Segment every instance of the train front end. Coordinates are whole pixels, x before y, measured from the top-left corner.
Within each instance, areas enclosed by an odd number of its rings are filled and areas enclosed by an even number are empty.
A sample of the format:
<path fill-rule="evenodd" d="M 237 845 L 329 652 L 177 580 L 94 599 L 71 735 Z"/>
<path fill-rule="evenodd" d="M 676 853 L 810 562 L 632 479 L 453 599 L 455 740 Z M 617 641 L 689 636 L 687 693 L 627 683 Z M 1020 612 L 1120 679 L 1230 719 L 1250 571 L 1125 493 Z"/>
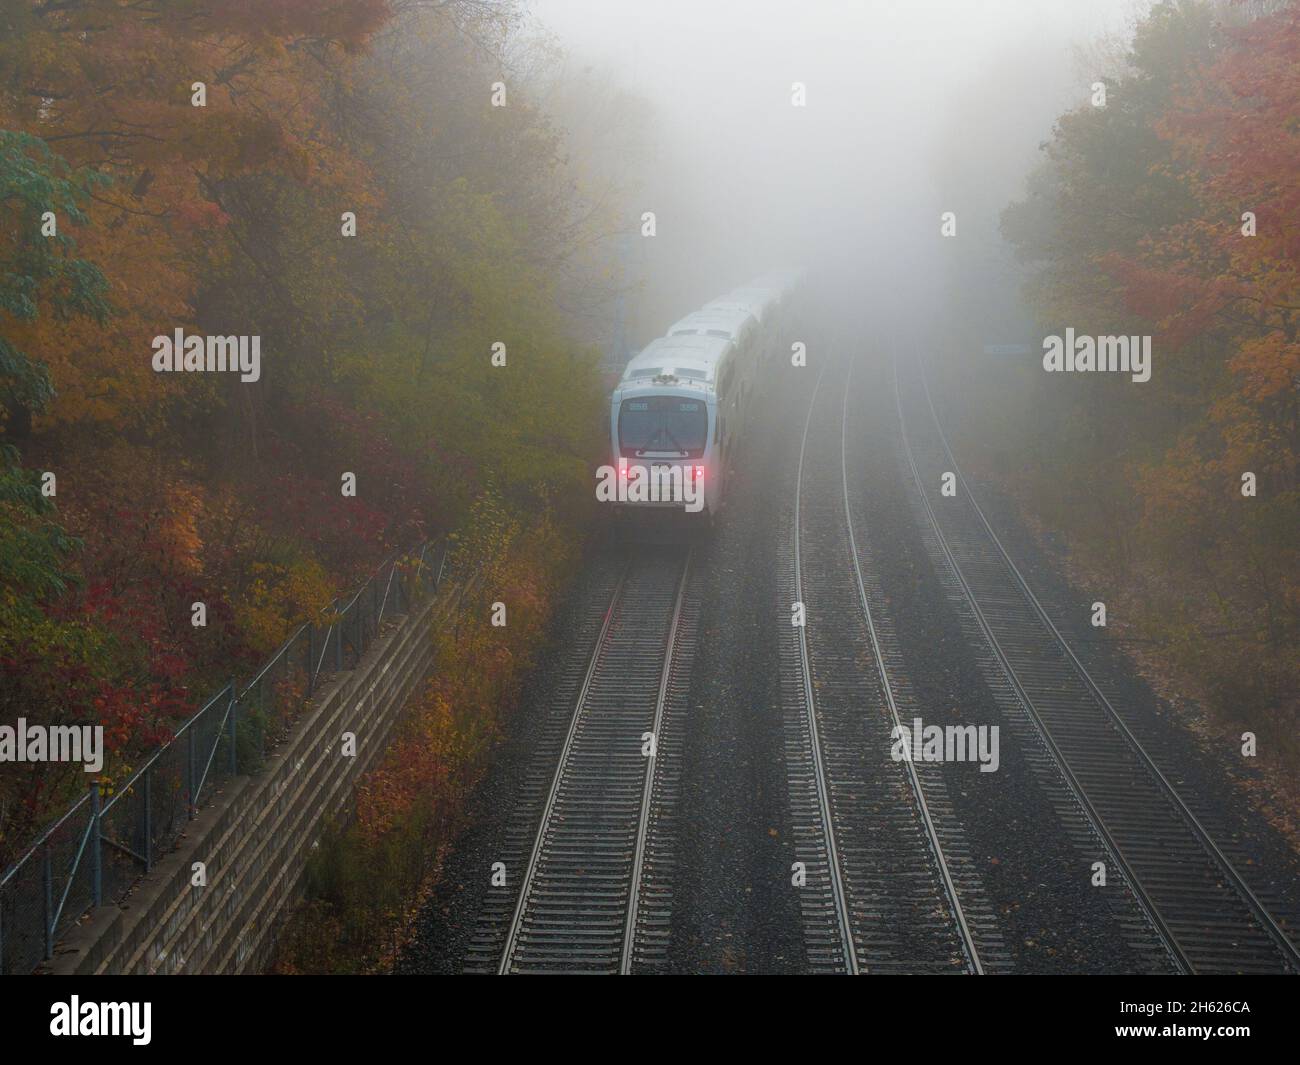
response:
<path fill-rule="evenodd" d="M 613 505 L 622 521 L 659 512 L 708 523 L 718 512 L 721 486 L 711 444 L 715 436 L 716 405 L 709 380 L 707 366 L 655 366 L 653 375 L 636 375 L 634 363 L 611 397 L 611 466 L 606 469 L 616 480 L 606 484 L 602 498 Z"/>

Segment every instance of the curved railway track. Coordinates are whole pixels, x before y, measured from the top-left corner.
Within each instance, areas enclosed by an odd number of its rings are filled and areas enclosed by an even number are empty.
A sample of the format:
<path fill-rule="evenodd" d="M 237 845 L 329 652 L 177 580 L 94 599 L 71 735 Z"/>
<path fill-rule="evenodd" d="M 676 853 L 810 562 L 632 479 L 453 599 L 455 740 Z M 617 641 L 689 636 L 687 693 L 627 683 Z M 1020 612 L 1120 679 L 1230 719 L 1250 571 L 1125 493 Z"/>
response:
<path fill-rule="evenodd" d="M 1061 633 L 994 532 L 957 465 L 921 371 L 907 388 L 894 360 L 894 395 L 905 459 L 943 559 L 971 609 L 1016 698 L 1104 847 L 1107 864 L 1125 880 L 1175 965 L 1181 972 L 1300 972 L 1300 952 L 1179 793 Z M 957 497 L 939 496 L 942 473 L 954 474 Z"/>
<path fill-rule="evenodd" d="M 548 972 L 629 973 L 638 965 L 655 966 L 666 954 L 671 888 L 671 848 L 662 837 L 675 793 L 681 750 L 676 731 L 665 727 L 684 690 L 682 650 L 693 643 L 694 607 L 686 604 L 692 552 L 646 552 L 630 560 L 615 582 L 580 683 L 545 793 L 495 969 L 499 974 Z"/>
<path fill-rule="evenodd" d="M 991 914 L 978 902 L 979 920 L 968 920 L 959 888 L 978 894 L 972 873 L 954 853 L 962 848 L 956 826 L 927 800 L 927 784 L 942 789 L 942 781 L 922 782 L 911 763 L 890 758 L 892 728 L 898 723 L 897 678 L 890 670 L 892 649 L 882 636 L 863 577 L 849 496 L 846 451 L 847 402 L 841 405 L 839 433 L 833 415 L 813 421 L 823 387 L 819 376 L 805 422 L 796 477 L 789 564 L 781 585 L 788 602 L 803 605 L 806 617 L 782 641 L 782 695 L 795 850 L 807 878 L 800 894 L 809 966 L 819 972 L 982 972 L 981 935 L 1001 957 Z"/>

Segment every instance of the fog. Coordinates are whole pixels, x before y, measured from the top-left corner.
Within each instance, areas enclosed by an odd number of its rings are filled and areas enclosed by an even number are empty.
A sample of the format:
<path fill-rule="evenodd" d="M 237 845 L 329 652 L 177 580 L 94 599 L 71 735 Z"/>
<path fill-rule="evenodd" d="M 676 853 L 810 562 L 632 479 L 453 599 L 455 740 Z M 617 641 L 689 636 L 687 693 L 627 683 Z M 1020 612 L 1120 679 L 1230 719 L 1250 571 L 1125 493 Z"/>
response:
<path fill-rule="evenodd" d="M 535 0 L 532 15 L 557 39 L 571 70 L 599 69 L 608 83 L 645 100 L 648 124 L 618 149 L 632 234 L 644 209 L 657 215 L 654 239 L 625 239 L 618 258 L 640 287 L 629 313 L 634 346 L 659 333 L 670 320 L 750 276 L 773 266 L 801 265 L 857 303 L 872 302 L 880 309 L 926 316 L 962 297 L 981 308 L 990 341 L 1015 332 L 1017 277 L 998 235 L 998 213 L 1018 191 L 1057 115 L 1086 98 L 1098 40 L 1126 33 L 1140 5 L 1134 0 L 928 0 L 794 3 L 775 0 Z M 940 238 L 940 214 L 957 212 L 958 240 Z M 794 82 L 806 85 L 806 107 L 791 105 Z"/>

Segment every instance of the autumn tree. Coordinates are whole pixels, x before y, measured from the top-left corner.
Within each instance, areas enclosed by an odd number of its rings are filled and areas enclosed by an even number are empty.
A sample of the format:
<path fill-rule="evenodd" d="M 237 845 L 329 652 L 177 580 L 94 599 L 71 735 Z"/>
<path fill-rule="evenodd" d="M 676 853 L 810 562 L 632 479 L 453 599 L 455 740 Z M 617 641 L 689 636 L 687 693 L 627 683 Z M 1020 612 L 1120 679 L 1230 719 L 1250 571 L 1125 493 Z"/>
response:
<path fill-rule="evenodd" d="M 1084 107 L 1060 118 L 1043 165 L 1030 179 L 1027 197 L 1004 212 L 1003 231 L 1036 270 L 1029 292 L 1048 331 L 1071 325 L 1080 333 L 1153 335 L 1152 382 L 1040 380 L 1039 394 L 1053 448 L 1036 443 L 1045 473 L 1088 504 L 1074 532 L 1146 589 L 1153 625 L 1223 713 L 1236 716 L 1253 707 L 1284 737 L 1294 736 L 1296 668 L 1287 653 L 1300 631 L 1300 559 L 1293 532 L 1300 519 L 1297 422 L 1300 194 L 1295 178 L 1300 160 L 1300 4 L 1278 3 L 1246 5 L 1169 0 L 1154 6 L 1135 34 L 1126 74 L 1110 83 L 1105 107 Z"/>
<path fill-rule="evenodd" d="M 467 525 L 477 500 L 496 493 L 525 541 L 560 522 L 571 539 L 591 505 L 585 472 L 599 440 L 600 400 L 592 350 L 574 337 L 564 299 L 581 290 L 598 306 L 605 222 L 559 129 L 540 104 L 555 46 L 528 33 L 512 0 L 141 0 L 25 0 L 0 7 L 0 130 L 0 267 L 0 387 L 9 410 L 0 487 L 0 719 L 97 722 L 109 729 L 111 776 L 177 724 L 207 691 L 249 671 L 291 631 L 369 573 L 384 555 Z M 153 372 L 153 337 L 180 329 L 190 333 L 258 336 L 262 376 Z M 0 845 L 14 841 L 81 780 L 51 772 L 4 769 L 0 774 Z M 58 476 L 58 513 L 18 457 Z M 506 78 L 509 106 L 492 107 L 492 82 Z M 207 626 L 191 625 L 193 603 L 205 604 Z M 341 473 L 355 475 L 357 494 L 340 493 Z M 505 345 L 508 370 L 491 362 L 496 342 Z M 57 237 L 39 233 L 46 212 L 54 214 Z"/>

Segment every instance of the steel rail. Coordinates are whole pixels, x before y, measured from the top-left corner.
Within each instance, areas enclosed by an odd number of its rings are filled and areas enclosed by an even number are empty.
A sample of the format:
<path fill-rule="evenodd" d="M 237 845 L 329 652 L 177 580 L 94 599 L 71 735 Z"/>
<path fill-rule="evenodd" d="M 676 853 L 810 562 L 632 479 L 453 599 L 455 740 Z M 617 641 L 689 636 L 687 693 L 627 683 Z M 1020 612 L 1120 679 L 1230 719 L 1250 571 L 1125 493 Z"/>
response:
<path fill-rule="evenodd" d="M 1289 964 L 1300 971 L 1300 952 L 1255 894 L 1149 754 L 1079 659 L 1030 587 L 1027 581 L 994 531 L 958 466 L 935 408 L 923 367 L 920 367 L 920 379 L 928 407 L 946 456 L 972 509 L 1016 584 L 1044 626 L 1050 633 L 1093 697 L 1103 709 L 1144 768 L 1158 784 L 1166 797 L 1254 915 Z"/>
<path fill-rule="evenodd" d="M 901 734 L 902 725 L 892 684 L 879 641 L 862 574 L 849 497 L 847 466 L 847 407 L 852 377 L 852 365 L 850 361 L 844 387 L 841 424 L 841 479 L 843 491 L 844 515 L 858 594 L 881 684 L 896 730 L 895 735 Z M 952 912 L 973 972 L 978 975 L 985 975 L 973 934 L 968 923 L 919 779 L 912 758 L 904 758 L 911 784 L 928 838 L 939 869 Z"/>
<path fill-rule="evenodd" d="M 806 630 L 806 604 L 803 625 L 797 626 L 800 652 L 806 719 L 809 731 L 816 789 L 827 852 L 827 861 L 844 959 L 849 975 L 856 975 L 861 971 L 853 938 L 829 801 L 829 790 L 824 766 L 816 714 Z M 804 425 L 796 479 L 793 540 L 794 546 L 794 590 L 797 602 L 804 604 L 800 538 L 801 498 L 804 464 L 809 428 L 824 374 L 824 365 L 818 376 Z"/>
<path fill-rule="evenodd" d="M 499 975 L 509 974 L 522 925 L 526 905 L 542 852 L 547 828 L 551 818 L 577 730 L 583 705 L 586 701 L 631 565 L 630 561 L 625 565 L 615 586 L 580 689 L 576 699 L 572 716 L 542 814 L 528 864 L 513 914 L 498 970 Z"/>
<path fill-rule="evenodd" d="M 1034 724 L 1052 759 L 1109 855 L 1124 876 L 1138 903 L 1181 972 L 1190 973 L 1194 969 L 1155 904 L 1148 895 L 1066 759 L 1019 678 L 979 604 L 949 545 L 926 494 L 908 435 L 898 382 L 897 359 L 893 363 L 894 392 L 904 452 L 917 490 L 941 551 L 964 595 L 982 632 L 1014 692 Z"/>
<path fill-rule="evenodd" d="M 640 892 L 657 760 L 657 745 L 661 733 L 680 619 L 694 551 L 693 545 L 688 551 L 683 567 L 670 624 L 651 734 L 652 745 L 645 776 L 630 885 L 630 892 L 619 975 L 631 974 L 636 925 L 640 903 Z"/>

